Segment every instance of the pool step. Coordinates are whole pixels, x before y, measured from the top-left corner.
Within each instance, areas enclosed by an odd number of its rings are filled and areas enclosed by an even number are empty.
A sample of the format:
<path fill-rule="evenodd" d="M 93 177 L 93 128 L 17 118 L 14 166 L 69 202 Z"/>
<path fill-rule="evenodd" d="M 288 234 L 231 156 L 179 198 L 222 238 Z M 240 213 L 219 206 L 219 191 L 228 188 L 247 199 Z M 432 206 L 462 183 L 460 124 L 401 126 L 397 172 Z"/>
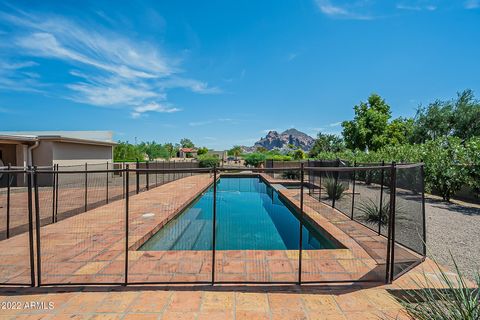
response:
<path fill-rule="evenodd" d="M 191 250 L 193 249 L 198 238 L 199 238 L 206 223 L 206 220 L 195 220 L 190 223 L 188 227 L 180 237 L 178 237 L 176 243 L 172 246 L 171 250 Z"/>
<path fill-rule="evenodd" d="M 164 227 L 165 233 L 163 236 L 161 236 L 162 241 L 156 246 L 156 250 L 171 250 L 178 240 L 185 232 L 193 220 L 194 221 L 198 216 L 202 210 L 197 208 L 191 208 L 179 219 L 173 220 Z"/>

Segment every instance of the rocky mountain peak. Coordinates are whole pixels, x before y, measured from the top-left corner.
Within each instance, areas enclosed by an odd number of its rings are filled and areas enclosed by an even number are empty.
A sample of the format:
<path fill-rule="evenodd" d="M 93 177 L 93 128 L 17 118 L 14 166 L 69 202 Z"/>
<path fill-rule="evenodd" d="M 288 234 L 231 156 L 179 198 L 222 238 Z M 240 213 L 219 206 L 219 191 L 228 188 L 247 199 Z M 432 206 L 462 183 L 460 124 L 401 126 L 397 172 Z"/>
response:
<path fill-rule="evenodd" d="M 306 151 L 310 150 L 314 143 L 314 139 L 308 135 L 294 128 L 292 128 L 280 133 L 276 131 L 269 131 L 266 136 L 255 143 L 254 147 L 263 147 L 269 150 L 276 148 L 280 149 L 288 147 L 289 144 L 291 144 L 302 149 Z"/>

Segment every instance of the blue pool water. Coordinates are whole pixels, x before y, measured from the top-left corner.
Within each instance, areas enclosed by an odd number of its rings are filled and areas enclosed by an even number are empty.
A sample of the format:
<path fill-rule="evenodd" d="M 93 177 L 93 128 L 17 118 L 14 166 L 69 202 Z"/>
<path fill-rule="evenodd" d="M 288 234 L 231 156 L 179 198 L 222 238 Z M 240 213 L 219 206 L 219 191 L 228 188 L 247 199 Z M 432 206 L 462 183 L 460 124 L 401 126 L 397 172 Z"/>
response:
<path fill-rule="evenodd" d="M 219 179 L 217 186 L 216 250 L 291 250 L 299 248 L 299 220 L 295 211 L 287 206 L 274 189 L 266 184 L 259 178 L 245 178 L 230 177 Z M 188 208 L 160 230 L 141 246 L 139 250 L 212 250 L 212 225 L 213 187 L 211 187 Z M 304 221 L 303 232 L 303 249 L 330 249 L 336 247 L 332 242 Z"/>

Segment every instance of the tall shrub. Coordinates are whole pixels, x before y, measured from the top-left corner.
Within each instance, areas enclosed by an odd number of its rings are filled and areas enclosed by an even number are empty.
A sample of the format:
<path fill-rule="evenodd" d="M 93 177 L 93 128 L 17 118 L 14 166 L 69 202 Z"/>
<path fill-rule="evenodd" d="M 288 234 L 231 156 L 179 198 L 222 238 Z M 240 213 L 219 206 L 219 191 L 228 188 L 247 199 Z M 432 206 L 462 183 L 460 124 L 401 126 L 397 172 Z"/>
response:
<path fill-rule="evenodd" d="M 461 144 L 461 139 L 453 137 L 448 137 L 429 141 L 424 144 L 423 157 L 425 164 L 425 180 L 428 190 L 437 190 L 445 201 L 449 201 L 451 197 L 468 181 L 465 166 L 462 165 L 466 159 L 465 149 Z"/>
<path fill-rule="evenodd" d="M 202 155 L 198 157 L 199 165 L 200 167 L 207 168 L 213 167 L 219 165 L 220 161 L 219 157 L 215 156 L 207 155 Z"/>
<path fill-rule="evenodd" d="M 469 140 L 466 144 L 467 160 L 468 162 L 466 168 L 465 168 L 468 174 L 468 183 L 475 192 L 478 198 L 480 194 L 480 137 L 476 137 Z"/>

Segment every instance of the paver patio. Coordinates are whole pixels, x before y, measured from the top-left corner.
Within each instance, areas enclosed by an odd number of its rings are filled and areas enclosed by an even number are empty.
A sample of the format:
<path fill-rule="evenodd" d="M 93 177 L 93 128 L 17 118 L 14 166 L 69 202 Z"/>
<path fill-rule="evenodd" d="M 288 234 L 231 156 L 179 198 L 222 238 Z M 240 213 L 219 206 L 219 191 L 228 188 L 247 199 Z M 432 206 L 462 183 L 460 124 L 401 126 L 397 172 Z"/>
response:
<path fill-rule="evenodd" d="M 126 287 L 116 286 L 97 287 L 35 288 L 0 288 L 0 301 L 16 303 L 17 309 L 0 309 L 0 319 L 210 319 L 349 319 L 409 319 L 391 293 L 400 290 L 418 288 L 414 280 L 422 278 L 424 273 L 434 283 L 438 283 L 434 271 L 434 264 L 429 259 L 390 285 L 373 286 L 364 285 L 316 286 L 311 285 L 295 286 L 229 286 L 225 285 L 207 286 L 130 286 Z M 47 306 L 49 302 L 53 303 L 52 309 Z"/>

